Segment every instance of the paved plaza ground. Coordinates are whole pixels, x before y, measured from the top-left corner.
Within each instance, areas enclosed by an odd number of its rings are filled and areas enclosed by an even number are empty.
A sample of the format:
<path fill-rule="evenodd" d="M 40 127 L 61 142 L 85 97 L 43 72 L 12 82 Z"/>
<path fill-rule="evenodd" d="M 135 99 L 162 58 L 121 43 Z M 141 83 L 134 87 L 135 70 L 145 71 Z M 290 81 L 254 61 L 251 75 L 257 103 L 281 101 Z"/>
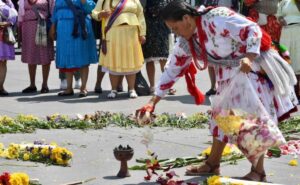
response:
<path fill-rule="evenodd" d="M 6 145 L 12 142 L 17 143 L 25 141 L 30 142 L 37 140 L 44 139 L 49 142 L 54 141 L 60 145 L 66 147 L 75 154 L 70 167 L 48 166 L 38 163 L 11 161 L 0 159 L 0 172 L 7 171 L 13 172 L 20 171 L 26 172 L 33 178 L 38 178 L 43 185 L 61 185 L 68 182 L 83 180 L 95 177 L 98 179 L 85 184 L 92 185 L 154 185 L 154 182 L 145 182 L 143 177 L 146 175 L 145 171 L 131 171 L 131 177 L 122 179 L 116 177 L 120 163 L 114 158 L 113 149 L 120 144 L 129 145 L 134 148 L 134 158 L 129 162 L 129 166 L 135 165 L 135 159 L 147 157 L 145 146 L 141 143 L 143 128 L 128 128 L 108 127 L 100 130 L 83 131 L 66 129 L 67 130 L 39 130 L 32 134 L 8 134 L 0 135 L 0 141 Z M 109 80 L 107 75 L 105 76 L 102 87 L 105 91 L 100 95 L 93 93 L 94 86 L 96 79 L 97 65 L 91 65 L 88 85 L 89 95 L 83 99 L 78 97 L 79 90 L 75 90 L 75 96 L 66 98 L 58 96 L 60 82 L 58 78 L 58 72 L 53 62 L 51 69 L 49 80 L 50 93 L 46 94 L 41 94 L 37 93 L 25 95 L 20 93 L 23 89 L 29 85 L 29 79 L 27 66 L 20 61 L 20 56 L 18 55 L 16 61 L 9 61 L 7 78 L 5 86 L 10 95 L 9 97 L 0 97 L 0 115 L 7 115 L 13 117 L 19 114 L 32 114 L 44 118 L 48 115 L 56 113 L 68 115 L 72 117 L 78 114 L 93 113 L 98 110 L 117 112 L 122 112 L 126 114 L 132 113 L 146 103 L 150 97 L 140 97 L 136 99 L 128 99 L 126 92 L 122 93 L 116 100 L 108 100 L 105 96 L 109 93 L 110 85 Z M 154 142 L 149 147 L 158 154 L 160 158 L 172 158 L 188 156 L 195 156 L 210 145 L 206 144 L 212 140 L 207 129 L 197 129 L 183 130 L 167 128 L 156 128 L 152 130 L 154 137 Z M 198 106 L 194 105 L 192 97 L 187 93 L 186 86 L 183 78 L 175 86 L 177 92 L 175 96 L 167 96 L 157 107 L 156 112 L 159 113 L 167 112 L 172 113 L 184 112 L 188 115 L 198 112 L 205 112 L 209 110 L 210 104 L 208 99 L 204 105 Z M 300 168 L 288 166 L 288 161 L 293 157 L 289 156 L 284 156 L 279 158 L 266 159 L 266 163 L 267 177 L 270 182 L 289 185 L 300 185 Z M 238 165 L 222 165 L 222 175 L 229 176 L 242 176 L 246 174 L 250 168 L 249 161 L 243 160 L 238 162 Z M 197 75 L 197 81 L 202 91 L 205 92 L 209 89 L 210 83 L 208 78 L 207 71 L 201 72 Z M 187 179 L 190 181 L 199 181 L 202 177 L 192 177 L 184 176 L 185 168 L 174 169 L 182 179 Z M 41 87 L 41 68 L 38 66 L 36 83 L 39 90 Z M 159 65 L 157 65 L 157 76 L 159 76 Z M 22 166 L 13 166 L 9 164 L 19 164 Z M 33 167 L 25 167 L 21 165 L 30 165 Z M 144 77 L 146 75 L 145 68 L 143 70 Z M 127 86 L 124 80 L 124 87 Z"/>

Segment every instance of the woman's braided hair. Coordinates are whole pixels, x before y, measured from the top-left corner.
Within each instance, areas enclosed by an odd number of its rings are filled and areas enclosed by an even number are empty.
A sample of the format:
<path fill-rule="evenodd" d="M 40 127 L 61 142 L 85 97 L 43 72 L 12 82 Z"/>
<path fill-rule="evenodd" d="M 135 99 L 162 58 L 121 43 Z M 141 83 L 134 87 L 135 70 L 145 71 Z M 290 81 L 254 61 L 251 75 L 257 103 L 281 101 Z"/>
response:
<path fill-rule="evenodd" d="M 160 15 L 162 18 L 162 19 L 166 21 L 167 20 L 178 21 L 182 20 L 183 16 L 186 15 L 195 16 L 199 16 L 204 14 L 208 12 L 206 11 L 202 12 L 198 12 L 197 9 L 186 2 L 182 0 L 175 0 L 173 1 L 172 1 L 166 6 L 161 10 Z"/>

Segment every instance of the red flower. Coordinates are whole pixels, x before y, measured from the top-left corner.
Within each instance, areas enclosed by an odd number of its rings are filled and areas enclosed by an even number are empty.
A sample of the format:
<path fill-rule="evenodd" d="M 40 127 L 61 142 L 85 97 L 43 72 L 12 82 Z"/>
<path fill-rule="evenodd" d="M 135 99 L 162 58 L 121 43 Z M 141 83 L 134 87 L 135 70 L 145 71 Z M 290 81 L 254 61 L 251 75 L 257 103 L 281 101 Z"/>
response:
<path fill-rule="evenodd" d="M 241 29 L 239 35 L 240 39 L 243 41 L 245 41 L 248 37 L 249 31 L 249 27 L 248 26 L 246 27 Z"/>
<path fill-rule="evenodd" d="M 258 92 L 259 93 L 260 93 L 261 95 L 262 91 L 260 87 L 259 86 L 257 90 Z"/>
<path fill-rule="evenodd" d="M 170 83 L 163 84 L 160 86 L 160 90 L 164 90 L 169 89 L 173 86 L 175 82 L 173 81 L 168 82 Z"/>
<path fill-rule="evenodd" d="M 178 66 L 182 66 L 186 63 L 187 59 L 191 58 L 188 56 L 177 56 L 176 54 L 175 58 L 176 56 L 176 61 L 175 65 Z"/>
<path fill-rule="evenodd" d="M 226 37 L 228 37 L 230 32 L 228 31 L 230 30 L 224 29 L 222 33 L 221 32 L 221 36 Z"/>
<path fill-rule="evenodd" d="M 9 185 L 10 183 L 9 184 L 10 174 L 8 172 L 4 172 L 0 177 L 0 184 L 3 185 Z"/>
<path fill-rule="evenodd" d="M 242 45 L 239 49 L 239 52 L 242 53 L 246 53 L 247 46 L 246 45 Z"/>

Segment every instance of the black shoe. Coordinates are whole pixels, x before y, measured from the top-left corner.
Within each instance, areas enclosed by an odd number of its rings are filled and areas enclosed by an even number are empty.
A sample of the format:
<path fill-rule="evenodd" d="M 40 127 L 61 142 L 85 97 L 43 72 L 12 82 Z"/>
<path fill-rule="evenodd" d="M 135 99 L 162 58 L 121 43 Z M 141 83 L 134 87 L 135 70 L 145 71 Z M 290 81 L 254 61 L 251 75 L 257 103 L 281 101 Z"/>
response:
<path fill-rule="evenodd" d="M 117 87 L 117 92 L 123 92 L 123 85 L 122 87 L 121 85 Z"/>
<path fill-rule="evenodd" d="M 95 87 L 94 92 L 100 94 L 102 93 L 102 88 L 101 87 L 100 88 L 96 88 Z"/>
<path fill-rule="evenodd" d="M 44 93 L 48 93 L 49 92 L 49 88 L 47 87 L 42 87 L 41 91 L 42 95 Z"/>
<path fill-rule="evenodd" d="M 33 87 L 30 86 L 26 88 L 21 92 L 24 93 L 33 93 L 37 92 L 37 88 L 35 86 Z"/>
<path fill-rule="evenodd" d="M 211 89 L 210 90 L 206 92 L 206 96 L 209 96 L 214 95 L 218 92 L 215 91 L 217 90 Z"/>
<path fill-rule="evenodd" d="M 9 94 L 6 90 L 2 89 L 4 90 L 0 90 L 0 96 L 8 96 Z"/>
<path fill-rule="evenodd" d="M 63 92 L 59 92 L 58 95 L 59 96 L 73 96 L 74 95 L 74 91 L 70 92 L 71 93 L 66 93 L 64 90 Z"/>

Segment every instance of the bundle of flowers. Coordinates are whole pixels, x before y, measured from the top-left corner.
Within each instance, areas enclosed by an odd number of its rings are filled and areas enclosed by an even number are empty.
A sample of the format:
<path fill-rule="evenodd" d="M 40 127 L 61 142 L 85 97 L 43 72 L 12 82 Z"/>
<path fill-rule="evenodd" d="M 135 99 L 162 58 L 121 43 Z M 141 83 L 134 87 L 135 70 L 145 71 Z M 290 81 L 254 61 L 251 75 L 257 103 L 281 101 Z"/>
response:
<path fill-rule="evenodd" d="M 93 114 L 78 115 L 77 114 L 75 118 L 71 118 L 65 115 L 55 114 L 47 116 L 46 119 L 40 119 L 32 115 L 19 115 L 14 119 L 7 116 L 0 116 L 0 134 L 11 133 L 29 133 L 33 132 L 37 129 L 63 129 L 67 128 L 76 129 L 101 129 L 110 125 L 113 125 L 121 127 L 139 127 L 133 115 L 126 115 L 122 113 L 113 113 L 101 111 L 97 111 Z M 157 115 L 152 127 L 172 127 L 185 129 L 190 128 L 204 128 L 204 127 L 208 121 L 208 117 L 206 114 L 200 113 L 195 114 L 188 117 L 183 113 L 177 114 L 171 114 L 165 113 L 161 115 Z"/>
<path fill-rule="evenodd" d="M 291 140 L 286 143 L 287 144 L 282 145 L 279 147 L 281 151 L 281 154 L 286 155 L 300 155 L 300 140 Z"/>
<path fill-rule="evenodd" d="M 270 147 L 278 146 L 285 143 L 285 139 L 274 122 L 267 117 L 260 118 L 254 115 L 238 110 L 230 109 L 232 110 L 224 110 L 224 109 L 215 114 L 214 119 L 219 128 L 228 136 L 231 143 L 235 143 L 248 159 L 250 161 L 255 165 L 259 157 L 265 153 Z"/>
<path fill-rule="evenodd" d="M 27 174 L 23 173 L 11 173 L 11 174 L 7 172 L 4 172 L 0 177 L 0 184 L 3 185 L 30 185 L 29 176 Z"/>
<path fill-rule="evenodd" d="M 69 166 L 73 155 L 70 151 L 65 148 L 61 147 L 60 147 L 55 143 L 47 144 L 44 142 L 40 141 L 36 141 L 33 143 L 19 144 L 11 143 L 8 148 L 5 148 L 3 144 L 0 143 L 0 156 L 4 158 L 11 159 L 15 159 L 27 161 L 31 161 L 44 163 L 49 164 L 65 166 Z"/>

